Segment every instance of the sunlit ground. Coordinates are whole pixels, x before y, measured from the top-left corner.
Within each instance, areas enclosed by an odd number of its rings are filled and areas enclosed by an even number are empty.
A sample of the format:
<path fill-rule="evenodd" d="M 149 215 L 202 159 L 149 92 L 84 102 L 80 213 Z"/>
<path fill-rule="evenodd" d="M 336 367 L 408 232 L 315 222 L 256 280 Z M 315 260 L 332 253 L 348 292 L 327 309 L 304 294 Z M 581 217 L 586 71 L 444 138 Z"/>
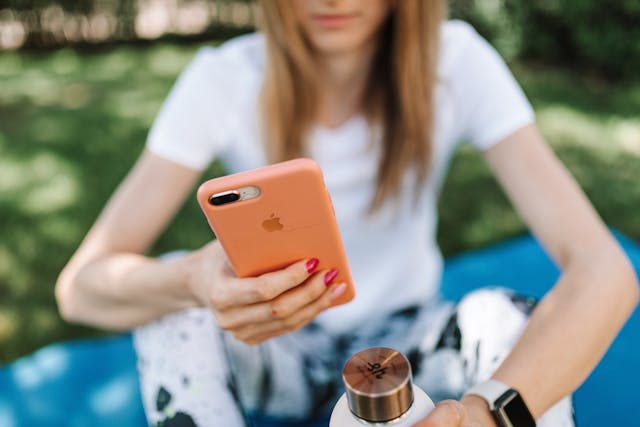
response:
<path fill-rule="evenodd" d="M 0 56 L 0 364 L 52 341 L 95 334 L 93 330 L 66 325 L 58 317 L 53 297 L 53 285 L 58 272 L 79 242 L 110 193 L 132 164 L 143 146 L 147 128 L 176 76 L 193 55 L 197 47 L 162 44 L 154 47 L 123 47 L 98 53 L 82 53 L 66 50 L 43 54 L 3 52 Z M 640 161 L 640 83 L 612 85 L 573 74 L 536 67 L 517 66 L 515 71 L 537 110 L 540 126 L 558 153 L 583 185 L 607 223 L 640 241 L 640 186 L 638 182 Z M 446 255 L 485 245 L 522 232 L 524 227 L 507 203 L 479 156 L 469 148 L 462 148 L 454 161 L 441 203 L 440 242 Z M 154 249 L 154 253 L 180 248 L 192 248 L 203 244 L 211 235 L 192 197 Z M 219 173 L 221 167 L 215 166 L 207 174 Z"/>

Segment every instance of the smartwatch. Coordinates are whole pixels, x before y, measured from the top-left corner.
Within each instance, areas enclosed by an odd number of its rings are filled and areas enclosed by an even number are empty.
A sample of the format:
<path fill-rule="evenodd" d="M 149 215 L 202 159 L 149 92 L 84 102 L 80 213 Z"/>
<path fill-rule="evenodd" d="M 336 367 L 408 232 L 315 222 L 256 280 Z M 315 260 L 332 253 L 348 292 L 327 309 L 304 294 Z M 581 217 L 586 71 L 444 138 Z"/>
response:
<path fill-rule="evenodd" d="M 491 412 L 500 427 L 535 427 L 536 423 L 532 415 L 518 391 L 501 382 L 494 380 L 489 380 L 473 387 L 466 392 L 465 395 L 475 395 L 480 397 L 487 401 Z"/>

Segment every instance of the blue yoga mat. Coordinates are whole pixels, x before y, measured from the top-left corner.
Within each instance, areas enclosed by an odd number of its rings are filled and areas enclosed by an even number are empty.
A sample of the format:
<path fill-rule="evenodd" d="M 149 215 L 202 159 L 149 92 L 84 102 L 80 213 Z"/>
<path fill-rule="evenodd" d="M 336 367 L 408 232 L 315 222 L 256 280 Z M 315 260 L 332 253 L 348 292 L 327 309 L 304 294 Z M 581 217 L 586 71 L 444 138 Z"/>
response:
<path fill-rule="evenodd" d="M 0 427 L 79 426 L 104 427 L 141 427 L 146 425 L 139 394 L 134 355 L 129 334 L 106 338 L 53 344 L 0 369 Z M 548 291 L 560 273 L 532 238 L 526 235 L 482 250 L 471 251 L 446 261 L 443 279 L 443 294 L 450 299 L 457 300 L 466 293 L 483 286 L 498 285 L 512 288 L 522 293 L 539 297 Z M 574 397 L 579 427 L 622 426 L 638 425 L 637 387 L 640 377 L 637 365 L 640 359 L 640 310 L 636 311 L 602 361 Z M 640 246 L 623 236 L 616 235 L 636 267 L 636 271 L 640 271 Z M 304 424 L 285 424 L 271 420 L 256 420 L 257 427 L 318 427 L 327 425 L 327 420 Z"/>

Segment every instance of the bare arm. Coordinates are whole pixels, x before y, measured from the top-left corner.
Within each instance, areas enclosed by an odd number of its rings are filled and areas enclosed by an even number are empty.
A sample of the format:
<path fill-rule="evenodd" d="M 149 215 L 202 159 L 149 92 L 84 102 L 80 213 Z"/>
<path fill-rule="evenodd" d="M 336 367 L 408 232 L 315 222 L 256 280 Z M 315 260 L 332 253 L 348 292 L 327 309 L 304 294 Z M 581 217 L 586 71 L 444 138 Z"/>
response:
<path fill-rule="evenodd" d="M 486 157 L 494 173 L 524 220 L 562 270 L 562 277 L 538 305 L 517 345 L 495 374 L 495 378 L 504 382 L 521 391 L 534 415 L 538 417 L 553 404 L 576 389 L 586 378 L 601 358 L 638 302 L 638 285 L 634 270 L 623 252 L 574 180 L 545 143 L 535 126 L 527 126 L 489 150 Z"/>
<path fill-rule="evenodd" d="M 56 297 L 62 316 L 67 320 L 89 324 L 110 329 L 126 329 L 158 317 L 165 313 L 197 304 L 186 285 L 186 269 L 179 265 L 185 261 L 161 262 L 141 255 L 147 250 L 175 214 L 194 185 L 199 173 L 145 151 L 132 170 L 116 190 L 82 243 L 61 273 L 56 284 Z"/>
<path fill-rule="evenodd" d="M 487 151 L 485 156 L 492 170 L 521 216 L 561 269 L 563 275 L 537 306 L 519 341 L 493 376 L 519 391 L 536 419 L 564 396 L 571 393 L 583 382 L 599 361 L 638 302 L 638 283 L 632 266 L 577 184 L 544 141 L 535 126 L 531 125 L 516 132 Z M 427 418 L 416 425 L 421 427 L 468 426 L 496 426 L 486 402 L 477 396 L 466 396 L 460 401 L 443 401 Z"/>
<path fill-rule="evenodd" d="M 210 308 L 221 326 L 239 339 L 252 344 L 298 329 L 312 320 L 344 292 L 346 284 L 332 283 L 327 270 L 316 271 L 318 260 L 301 260 L 284 269 L 253 278 L 236 278 L 230 269 L 224 252 L 216 241 L 172 261 L 161 261 L 140 255 L 146 251 L 176 212 L 198 177 L 197 172 L 158 157 L 146 151 L 114 194 L 76 252 L 60 274 L 56 286 L 56 296 L 61 314 L 66 320 L 111 329 L 129 329 L 181 309 L 198 306 Z"/>

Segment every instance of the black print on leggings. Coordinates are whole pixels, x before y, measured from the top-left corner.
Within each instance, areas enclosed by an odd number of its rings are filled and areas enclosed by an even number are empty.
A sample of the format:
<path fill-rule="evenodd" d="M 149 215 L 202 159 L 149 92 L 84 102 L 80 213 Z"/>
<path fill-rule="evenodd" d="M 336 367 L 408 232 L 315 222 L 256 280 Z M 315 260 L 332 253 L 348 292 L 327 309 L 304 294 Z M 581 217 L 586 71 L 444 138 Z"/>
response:
<path fill-rule="evenodd" d="M 530 316 L 537 303 L 537 300 L 533 298 L 515 294 L 510 296 L 510 299 L 513 304 L 519 311 L 528 316 Z"/>
<path fill-rule="evenodd" d="M 157 427 L 197 427 L 194 421 L 191 416 L 183 412 L 177 412 L 174 416 L 158 422 Z"/>
<path fill-rule="evenodd" d="M 191 416 L 183 412 L 178 411 L 172 416 L 158 422 L 156 426 L 159 427 L 197 427 Z M 164 411 L 172 400 L 172 396 L 170 392 L 162 386 L 159 387 L 156 399 L 156 407 L 158 411 Z"/>
<path fill-rule="evenodd" d="M 170 402 L 172 398 L 171 394 L 162 386 L 161 386 L 158 391 L 156 399 L 156 409 L 159 411 L 163 411 L 167 406 Z"/>
<path fill-rule="evenodd" d="M 436 345 L 435 350 L 443 348 L 448 348 L 460 351 L 461 347 L 461 332 L 458 325 L 457 319 L 457 315 L 455 312 L 450 318 L 441 335 L 439 340 Z"/>

